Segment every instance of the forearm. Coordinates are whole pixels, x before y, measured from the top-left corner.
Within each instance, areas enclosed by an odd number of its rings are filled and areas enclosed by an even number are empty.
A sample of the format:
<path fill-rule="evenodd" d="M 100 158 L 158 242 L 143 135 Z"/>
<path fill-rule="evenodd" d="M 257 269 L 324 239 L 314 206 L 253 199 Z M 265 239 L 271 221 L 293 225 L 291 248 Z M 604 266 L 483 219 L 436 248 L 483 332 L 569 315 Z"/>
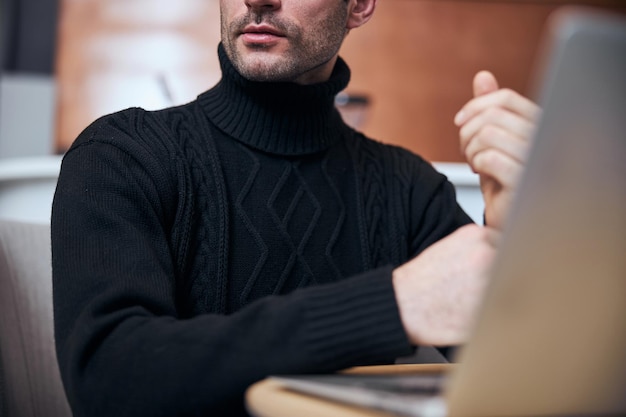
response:
<path fill-rule="evenodd" d="M 230 316 L 204 315 L 188 320 L 153 316 L 136 308 L 113 312 L 105 316 L 97 316 L 97 308 L 81 314 L 67 338 L 59 343 L 62 372 L 77 416 L 84 415 L 188 415 L 215 413 L 241 403 L 243 392 L 250 384 L 270 374 L 325 372 L 356 365 L 391 362 L 397 357 L 410 353 L 410 347 L 401 326 L 390 281 L 390 269 L 381 269 L 334 284 L 301 290 L 290 295 L 263 299 Z"/>

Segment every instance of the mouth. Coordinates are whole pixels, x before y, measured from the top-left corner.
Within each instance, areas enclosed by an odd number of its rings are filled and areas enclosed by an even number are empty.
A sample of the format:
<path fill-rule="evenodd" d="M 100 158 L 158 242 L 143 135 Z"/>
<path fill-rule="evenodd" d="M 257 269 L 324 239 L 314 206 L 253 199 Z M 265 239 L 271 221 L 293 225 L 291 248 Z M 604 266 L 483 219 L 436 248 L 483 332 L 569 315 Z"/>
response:
<path fill-rule="evenodd" d="M 286 37 L 285 33 L 270 25 L 248 25 L 241 31 L 240 35 L 242 36 L 244 43 L 252 45 L 266 45 L 277 42 L 280 38 L 284 38 Z"/>
<path fill-rule="evenodd" d="M 242 34 L 266 34 L 274 36 L 283 37 L 286 35 L 283 32 L 272 26 L 264 24 L 260 25 L 248 25 L 242 30 Z"/>

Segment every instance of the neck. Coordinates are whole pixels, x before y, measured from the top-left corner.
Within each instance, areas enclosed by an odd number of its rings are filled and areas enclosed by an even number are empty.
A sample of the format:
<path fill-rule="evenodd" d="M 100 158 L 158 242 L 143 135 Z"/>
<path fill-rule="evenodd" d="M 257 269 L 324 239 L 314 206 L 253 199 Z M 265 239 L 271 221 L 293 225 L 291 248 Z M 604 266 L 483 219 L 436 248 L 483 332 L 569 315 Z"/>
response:
<path fill-rule="evenodd" d="M 303 74 L 294 80 L 295 83 L 302 85 L 307 85 L 323 83 L 328 81 L 332 75 L 337 61 L 338 56 L 335 56 L 328 61 L 315 68 L 314 69 Z"/>
<path fill-rule="evenodd" d="M 212 122 L 226 134 L 251 147 L 274 154 L 291 155 L 309 154 L 324 150 L 341 138 L 342 133 L 347 129 L 334 105 L 334 99 L 337 93 L 344 89 L 349 82 L 350 72 L 344 61 L 338 58 L 327 82 L 303 85 L 296 83 L 253 82 L 246 79 L 239 74 L 228 59 L 221 44 L 218 51 L 223 74 L 221 81 L 212 89 L 200 96 L 200 101 Z"/>

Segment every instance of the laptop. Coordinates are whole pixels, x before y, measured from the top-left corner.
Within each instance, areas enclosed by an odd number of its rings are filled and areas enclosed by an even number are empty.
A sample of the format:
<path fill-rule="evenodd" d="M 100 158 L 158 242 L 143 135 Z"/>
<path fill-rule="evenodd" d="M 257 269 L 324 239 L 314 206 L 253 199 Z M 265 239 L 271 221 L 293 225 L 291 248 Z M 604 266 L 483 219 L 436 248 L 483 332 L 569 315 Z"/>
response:
<path fill-rule="evenodd" d="M 626 19 L 588 9 L 567 9 L 558 10 L 548 23 L 541 69 L 538 100 L 543 109 L 527 164 L 492 272 L 492 278 L 469 342 L 457 351 L 457 363 L 448 374 L 406 375 L 357 375 L 341 374 L 274 377 L 289 389 L 408 416 L 497 416 L 626 415 Z"/>

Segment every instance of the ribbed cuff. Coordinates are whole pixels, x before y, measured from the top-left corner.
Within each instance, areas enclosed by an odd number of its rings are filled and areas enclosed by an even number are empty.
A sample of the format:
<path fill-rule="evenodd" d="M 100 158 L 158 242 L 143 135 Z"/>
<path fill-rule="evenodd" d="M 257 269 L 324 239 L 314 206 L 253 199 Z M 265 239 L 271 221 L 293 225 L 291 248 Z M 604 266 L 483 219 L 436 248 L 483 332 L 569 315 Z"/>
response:
<path fill-rule="evenodd" d="M 315 288 L 308 296 L 306 300 L 307 305 L 305 310 L 307 329 L 305 333 L 310 354 L 321 368 L 328 367 L 334 369 L 352 366 L 385 363 L 391 363 L 398 357 L 410 354 L 413 350 L 402 325 L 392 284 L 392 267 L 384 267 L 364 273 L 341 282 Z"/>

